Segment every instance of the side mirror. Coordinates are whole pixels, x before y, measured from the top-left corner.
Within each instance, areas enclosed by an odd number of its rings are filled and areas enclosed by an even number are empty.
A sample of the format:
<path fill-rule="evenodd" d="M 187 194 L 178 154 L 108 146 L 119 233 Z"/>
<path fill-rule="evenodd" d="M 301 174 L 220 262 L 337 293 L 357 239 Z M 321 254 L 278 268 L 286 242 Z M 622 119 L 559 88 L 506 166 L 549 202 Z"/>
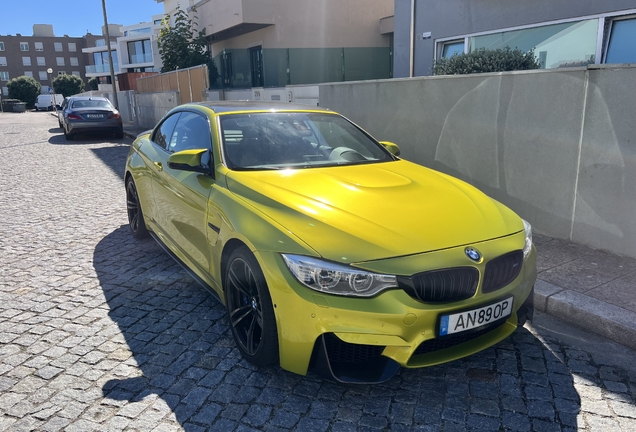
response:
<path fill-rule="evenodd" d="M 395 156 L 400 156 L 400 150 L 398 145 L 392 142 L 386 141 L 380 141 L 379 143 L 384 147 L 392 154 Z"/>
<path fill-rule="evenodd" d="M 208 149 L 193 149 L 191 150 L 185 150 L 173 153 L 168 159 L 168 167 L 172 169 L 179 170 L 197 172 L 207 174 L 211 174 L 210 168 L 202 163 L 203 156 L 208 153 Z"/>

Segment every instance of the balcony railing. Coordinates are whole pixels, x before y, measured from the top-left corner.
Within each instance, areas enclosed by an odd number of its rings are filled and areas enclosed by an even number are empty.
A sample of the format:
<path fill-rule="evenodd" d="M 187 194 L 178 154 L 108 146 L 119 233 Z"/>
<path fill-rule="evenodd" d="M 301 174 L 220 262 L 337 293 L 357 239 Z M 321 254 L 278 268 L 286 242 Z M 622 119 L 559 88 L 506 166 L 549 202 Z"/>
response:
<path fill-rule="evenodd" d="M 139 54 L 129 55 L 129 64 L 149 63 L 153 63 L 153 58 L 151 53 L 148 53 L 144 54 Z"/>
<path fill-rule="evenodd" d="M 105 73 L 110 73 L 110 65 L 106 64 L 101 64 L 103 65 L 92 65 L 86 66 L 86 73 L 88 74 Z M 119 66 L 116 62 L 114 65 L 114 70 L 117 71 L 119 70 Z"/>

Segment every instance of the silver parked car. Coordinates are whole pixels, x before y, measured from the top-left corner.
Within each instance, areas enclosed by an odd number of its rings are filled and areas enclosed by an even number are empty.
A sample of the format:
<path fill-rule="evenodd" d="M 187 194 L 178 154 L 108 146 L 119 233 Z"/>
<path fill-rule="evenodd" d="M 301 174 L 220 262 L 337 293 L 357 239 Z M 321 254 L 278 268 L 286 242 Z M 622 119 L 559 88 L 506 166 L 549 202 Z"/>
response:
<path fill-rule="evenodd" d="M 116 139 L 123 139 L 123 126 L 121 116 L 119 112 L 108 99 L 101 97 L 70 97 L 65 105 L 61 119 L 64 135 L 67 140 L 72 140 L 75 135 L 85 133 L 113 133 Z"/>

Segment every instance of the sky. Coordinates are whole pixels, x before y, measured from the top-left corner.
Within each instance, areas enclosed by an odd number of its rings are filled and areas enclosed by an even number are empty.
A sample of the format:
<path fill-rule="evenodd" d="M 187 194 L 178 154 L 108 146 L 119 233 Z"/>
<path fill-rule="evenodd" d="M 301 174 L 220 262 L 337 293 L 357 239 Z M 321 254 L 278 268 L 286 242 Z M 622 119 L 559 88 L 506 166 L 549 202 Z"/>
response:
<path fill-rule="evenodd" d="M 24 36 L 31 36 L 33 32 L 33 24 L 52 24 L 55 36 L 68 35 L 72 37 L 82 37 L 88 32 L 96 35 L 101 34 L 104 21 L 101 0 L 58 1 L 52 0 L 0 0 L 0 35 L 15 35 L 19 33 Z M 151 21 L 152 15 L 163 13 L 163 3 L 158 3 L 154 0 L 106 0 L 107 17 L 109 24 L 116 24 L 129 25 Z"/>

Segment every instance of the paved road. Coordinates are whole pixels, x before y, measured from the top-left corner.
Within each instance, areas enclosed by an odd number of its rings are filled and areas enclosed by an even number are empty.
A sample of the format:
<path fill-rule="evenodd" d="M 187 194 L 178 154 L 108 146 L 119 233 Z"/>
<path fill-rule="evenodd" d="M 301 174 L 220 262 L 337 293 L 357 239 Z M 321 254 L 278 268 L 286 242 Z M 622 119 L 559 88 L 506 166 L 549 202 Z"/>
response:
<path fill-rule="evenodd" d="M 130 140 L 114 142 L 94 139 L 65 142 L 54 117 L 47 113 L 0 114 L 0 405 L 0 430 L 133 431 L 275 430 L 328 431 L 380 430 L 561 430 L 636 431 L 636 353 L 544 315 L 496 347 L 461 361 L 421 370 L 403 370 L 386 384 L 375 386 L 345 386 L 324 381 L 314 376 L 300 377 L 274 367 L 257 369 L 242 361 L 232 341 L 223 308 L 177 266 L 150 240 L 137 242 L 127 233 L 122 171 Z"/>

